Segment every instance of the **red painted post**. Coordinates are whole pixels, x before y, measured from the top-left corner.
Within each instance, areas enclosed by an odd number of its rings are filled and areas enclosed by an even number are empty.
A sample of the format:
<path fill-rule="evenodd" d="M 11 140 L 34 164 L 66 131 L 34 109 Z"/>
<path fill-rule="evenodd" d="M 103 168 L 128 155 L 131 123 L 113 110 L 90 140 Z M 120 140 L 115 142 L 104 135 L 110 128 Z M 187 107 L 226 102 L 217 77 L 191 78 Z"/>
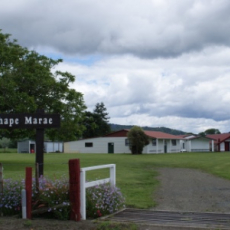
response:
<path fill-rule="evenodd" d="M 69 189 L 71 208 L 70 219 L 72 220 L 79 221 L 81 220 L 80 207 L 80 160 L 78 159 L 72 159 L 70 160 L 69 161 Z"/>
<path fill-rule="evenodd" d="M 26 198 L 26 209 L 27 219 L 31 219 L 32 217 L 32 167 L 26 167 L 26 178 L 25 182 Z"/>

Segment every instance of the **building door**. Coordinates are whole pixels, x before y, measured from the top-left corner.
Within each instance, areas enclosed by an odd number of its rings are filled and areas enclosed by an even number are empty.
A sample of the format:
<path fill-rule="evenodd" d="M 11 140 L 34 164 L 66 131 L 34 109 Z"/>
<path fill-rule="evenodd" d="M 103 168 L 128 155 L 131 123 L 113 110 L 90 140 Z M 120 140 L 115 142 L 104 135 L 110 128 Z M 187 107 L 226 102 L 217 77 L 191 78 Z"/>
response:
<path fill-rule="evenodd" d="M 167 153 L 167 141 L 165 139 L 164 144 L 164 153 Z"/>
<path fill-rule="evenodd" d="M 225 151 L 229 151 L 229 146 L 230 142 L 225 142 Z"/>
<path fill-rule="evenodd" d="M 108 143 L 108 153 L 112 153 L 110 154 L 114 153 L 114 143 Z"/>
<path fill-rule="evenodd" d="M 30 144 L 30 151 L 28 152 L 33 153 L 35 152 L 35 144 Z"/>

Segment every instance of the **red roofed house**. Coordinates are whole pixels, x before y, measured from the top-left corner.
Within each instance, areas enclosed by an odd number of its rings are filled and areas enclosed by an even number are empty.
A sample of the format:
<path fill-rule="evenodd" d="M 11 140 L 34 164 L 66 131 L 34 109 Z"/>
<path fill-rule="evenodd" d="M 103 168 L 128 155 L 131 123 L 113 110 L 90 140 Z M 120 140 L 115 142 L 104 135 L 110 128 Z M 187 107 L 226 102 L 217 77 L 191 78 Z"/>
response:
<path fill-rule="evenodd" d="M 221 134 L 211 134 L 206 136 L 215 140 L 214 144 L 215 146 L 215 151 L 230 151 L 230 133 L 225 133 Z"/>
<path fill-rule="evenodd" d="M 64 142 L 64 152 L 67 153 L 125 153 L 131 153 L 127 136 L 128 130 L 124 129 L 119 131 L 114 132 L 102 137 L 84 139 L 70 142 Z M 180 143 L 181 137 L 161 132 L 155 131 L 144 131 L 146 135 L 150 138 L 150 143 L 143 148 L 143 153 L 147 154 L 162 153 L 167 153 L 180 152 L 181 150 Z"/>

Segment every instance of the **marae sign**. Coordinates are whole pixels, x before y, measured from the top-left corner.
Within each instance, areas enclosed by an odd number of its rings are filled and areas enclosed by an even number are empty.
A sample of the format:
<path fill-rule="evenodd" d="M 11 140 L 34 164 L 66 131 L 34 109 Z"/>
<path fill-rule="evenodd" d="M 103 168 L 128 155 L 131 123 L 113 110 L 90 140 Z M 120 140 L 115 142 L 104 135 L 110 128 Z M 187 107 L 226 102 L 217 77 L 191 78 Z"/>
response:
<path fill-rule="evenodd" d="M 27 129 L 32 128 L 53 128 L 60 127 L 60 115 L 58 114 L 51 114 L 37 113 L 35 114 L 0 114 L 0 128 L 4 129 L 13 128 L 23 128 Z"/>
<path fill-rule="evenodd" d="M 19 128 L 22 129 L 22 128 L 26 129 L 35 128 L 36 130 L 36 168 L 38 164 L 38 173 L 37 170 L 36 169 L 36 173 L 37 175 L 37 172 L 39 176 L 43 175 L 43 164 L 44 160 L 43 155 L 44 133 L 44 129 L 47 128 L 56 128 L 60 127 L 60 115 L 58 114 L 46 114 L 45 115 L 44 110 L 38 110 L 37 113 L 33 114 L 0 114 L 0 129 L 15 129 Z"/>

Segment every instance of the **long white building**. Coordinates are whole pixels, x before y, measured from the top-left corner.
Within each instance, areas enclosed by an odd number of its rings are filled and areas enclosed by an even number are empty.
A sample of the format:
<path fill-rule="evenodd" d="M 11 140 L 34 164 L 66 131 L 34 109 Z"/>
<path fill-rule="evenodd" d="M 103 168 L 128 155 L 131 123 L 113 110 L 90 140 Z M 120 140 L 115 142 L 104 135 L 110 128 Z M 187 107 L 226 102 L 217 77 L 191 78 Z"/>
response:
<path fill-rule="evenodd" d="M 128 130 L 119 130 L 121 131 L 114 132 L 102 137 L 84 139 L 75 141 L 67 142 L 64 143 L 64 152 L 67 153 L 131 153 L 127 136 Z M 184 138 L 181 137 L 161 132 L 155 131 L 144 131 L 147 136 L 149 137 L 150 141 L 148 145 L 143 148 L 143 153 L 147 154 L 166 153 L 171 153 L 180 152 L 181 150 L 180 140 Z"/>

